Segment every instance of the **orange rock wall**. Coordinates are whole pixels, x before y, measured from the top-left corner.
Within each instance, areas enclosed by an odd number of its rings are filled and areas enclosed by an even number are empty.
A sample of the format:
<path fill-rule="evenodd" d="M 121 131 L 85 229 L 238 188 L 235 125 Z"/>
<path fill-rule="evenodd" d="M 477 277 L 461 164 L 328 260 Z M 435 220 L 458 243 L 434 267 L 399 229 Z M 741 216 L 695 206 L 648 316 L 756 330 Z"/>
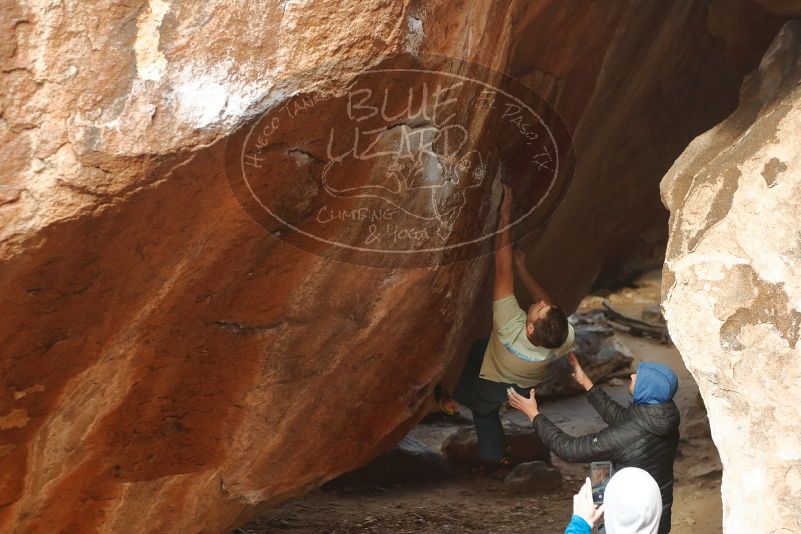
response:
<path fill-rule="evenodd" d="M 254 223 L 233 197 L 224 173 L 224 141 L 255 116 L 286 101 L 292 88 L 281 83 L 318 84 L 334 92 L 348 85 L 353 68 L 368 68 L 401 54 L 431 53 L 475 62 L 518 78 L 548 99 L 574 133 L 578 162 L 572 188 L 560 212 L 527 242 L 532 268 L 565 306 L 573 306 L 598 276 L 653 256 L 665 237 L 666 212 L 659 206 L 658 180 L 688 140 L 733 110 L 740 79 L 758 60 L 781 21 L 744 1 L 671 3 L 547 1 L 269 3 L 136 1 L 100 9 L 88 3 L 56 3 L 40 0 L 2 6 L 2 119 L 0 129 L 0 529 L 5 532 L 221 532 L 249 518 L 261 508 L 303 492 L 363 463 L 395 442 L 415 422 L 440 375 L 461 356 L 487 307 L 488 258 L 420 269 L 370 268 L 339 262 L 293 248 Z M 467 217 L 459 225 L 496 224 Z"/>

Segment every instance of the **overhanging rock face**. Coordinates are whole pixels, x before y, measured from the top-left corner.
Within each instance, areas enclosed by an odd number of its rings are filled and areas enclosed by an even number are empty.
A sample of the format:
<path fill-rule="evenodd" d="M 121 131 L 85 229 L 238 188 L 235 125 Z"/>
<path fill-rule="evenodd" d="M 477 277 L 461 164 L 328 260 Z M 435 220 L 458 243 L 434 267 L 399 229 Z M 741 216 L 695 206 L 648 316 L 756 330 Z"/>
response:
<path fill-rule="evenodd" d="M 566 307 L 573 306 L 602 271 L 653 259 L 663 240 L 666 215 L 658 202 L 657 181 L 691 138 L 720 121 L 734 106 L 741 77 L 755 66 L 781 22 L 750 3 L 616 3 L 484 1 L 420 6 L 410 2 L 267 3 L 134 1 L 98 10 L 92 4 L 37 1 L 2 6 L 3 114 L 0 123 L 0 473 L 0 530 L 15 532 L 220 532 L 270 505 L 356 467 L 395 442 L 414 423 L 441 372 L 461 354 L 486 305 L 487 258 L 415 269 L 363 267 L 290 246 L 255 223 L 233 195 L 225 171 L 225 144 L 265 112 L 279 108 L 309 88 L 340 95 L 353 81 L 355 72 L 430 54 L 476 63 L 521 80 L 550 102 L 573 133 L 577 164 L 562 208 L 527 241 L 533 269 Z M 318 146 L 275 146 L 295 167 L 260 184 L 302 218 L 314 199 Z M 452 220 L 447 236 L 462 236 L 494 224 L 498 185 L 487 180 L 470 210 Z M 476 121 L 469 132 L 485 140 L 493 136 Z M 332 120 L 332 110 L 317 107 L 317 124 Z"/>
<path fill-rule="evenodd" d="M 664 270 L 663 301 L 670 333 L 701 390 L 709 415 L 713 437 L 723 461 L 724 530 L 728 533 L 795 532 L 801 530 L 798 500 L 801 490 L 801 413 L 798 384 L 801 379 L 801 218 L 801 22 L 788 23 L 776 38 L 756 72 L 743 83 L 740 106 L 732 116 L 691 143 L 662 182 L 662 197 L 671 212 L 670 238 Z"/>

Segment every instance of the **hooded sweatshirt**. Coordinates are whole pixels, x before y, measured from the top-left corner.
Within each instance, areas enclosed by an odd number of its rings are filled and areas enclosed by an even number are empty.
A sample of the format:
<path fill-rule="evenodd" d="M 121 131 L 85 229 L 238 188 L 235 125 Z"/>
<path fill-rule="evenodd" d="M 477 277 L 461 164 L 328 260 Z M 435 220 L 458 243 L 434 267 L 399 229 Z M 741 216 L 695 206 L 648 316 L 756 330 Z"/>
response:
<path fill-rule="evenodd" d="M 644 470 L 637 468 L 629 467 L 617 472 L 610 480 L 606 488 L 604 496 L 604 521 L 607 534 L 656 534 L 658 530 L 662 508 L 662 502 L 660 490 L 655 480 Z"/>
<path fill-rule="evenodd" d="M 637 371 L 637 377 L 633 394 L 633 404 L 638 405 L 656 405 L 665 403 L 671 401 L 677 390 L 678 384 L 678 380 L 675 374 L 669 367 L 657 363 L 641 362 Z"/>

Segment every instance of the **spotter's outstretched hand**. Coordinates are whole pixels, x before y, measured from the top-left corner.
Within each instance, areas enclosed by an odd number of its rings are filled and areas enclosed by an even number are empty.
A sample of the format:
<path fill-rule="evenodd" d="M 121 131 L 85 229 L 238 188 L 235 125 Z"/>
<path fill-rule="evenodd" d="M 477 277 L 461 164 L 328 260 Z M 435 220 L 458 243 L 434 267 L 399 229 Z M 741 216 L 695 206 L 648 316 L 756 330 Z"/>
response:
<path fill-rule="evenodd" d="M 572 378 L 587 391 L 593 387 L 593 383 L 586 374 L 580 364 L 575 354 L 571 351 L 568 355 L 568 360 L 573 369 Z"/>
<path fill-rule="evenodd" d="M 507 392 L 509 404 L 514 408 L 519 410 L 528 416 L 531 421 L 539 414 L 534 389 L 530 389 L 530 397 L 526 398 L 518 393 L 511 387 L 507 389 Z"/>

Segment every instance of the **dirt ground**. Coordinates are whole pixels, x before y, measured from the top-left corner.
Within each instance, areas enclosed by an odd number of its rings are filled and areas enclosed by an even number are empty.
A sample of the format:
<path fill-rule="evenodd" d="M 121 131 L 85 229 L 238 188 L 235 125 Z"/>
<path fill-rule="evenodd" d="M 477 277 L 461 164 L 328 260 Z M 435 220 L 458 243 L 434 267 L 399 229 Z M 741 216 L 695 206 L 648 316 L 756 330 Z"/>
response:
<path fill-rule="evenodd" d="M 525 496 L 506 494 L 502 480 L 480 475 L 475 469 L 459 468 L 454 476 L 430 482 L 398 484 L 387 487 L 356 487 L 333 484 L 270 511 L 235 532 L 248 534 L 285 533 L 299 534 L 312 533 L 348 534 L 365 533 L 511 533 L 523 531 L 535 534 L 562 534 L 572 512 L 572 496 L 578 490 L 589 470 L 586 464 L 568 464 L 554 457 L 554 464 L 562 471 L 564 483 L 561 489 L 537 495 Z M 720 465 L 711 439 L 703 437 L 682 438 L 676 463 L 672 534 L 712 534 L 721 532 Z M 665 363 L 677 372 L 680 382 L 676 400 L 684 418 L 696 404 L 697 388 L 675 348 L 651 340 L 617 333 L 636 358 Z M 639 318 L 643 309 L 659 302 L 659 273 L 651 273 L 637 281 L 638 288 L 626 288 L 604 297 L 587 297 L 582 304 L 582 309 L 599 307 L 605 297 L 618 311 Z M 577 435 L 603 428 L 604 424 L 583 396 L 546 403 L 540 409 L 566 431 Z M 459 423 L 437 421 L 416 426 L 409 434 L 438 452 L 445 437 L 459 428 Z M 603 387 L 620 402 L 629 402 L 627 383 L 619 380 Z M 511 410 L 504 413 L 504 418 L 523 423 L 526 419 L 518 412 Z"/>

